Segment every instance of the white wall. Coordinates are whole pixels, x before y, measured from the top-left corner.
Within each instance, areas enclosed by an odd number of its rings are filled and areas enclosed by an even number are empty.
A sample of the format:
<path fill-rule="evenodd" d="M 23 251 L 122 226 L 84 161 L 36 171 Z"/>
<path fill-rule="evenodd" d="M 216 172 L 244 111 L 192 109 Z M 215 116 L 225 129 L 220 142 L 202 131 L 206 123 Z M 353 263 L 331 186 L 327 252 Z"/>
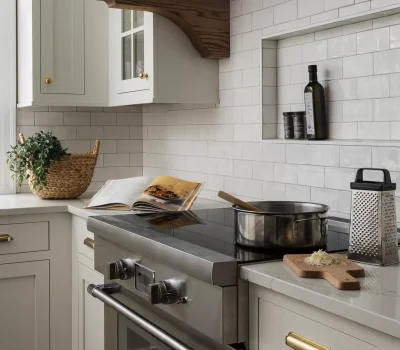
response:
<path fill-rule="evenodd" d="M 394 178 L 400 182 L 400 147 L 388 147 L 320 145 L 273 144 L 261 141 L 261 124 L 259 92 L 260 40 L 261 36 L 336 18 L 394 4 L 400 4 L 400 0 L 374 0 L 370 1 L 350 0 L 231 0 L 231 58 L 220 60 L 220 106 L 143 105 L 144 138 L 143 142 L 144 162 L 144 174 L 150 176 L 164 173 L 207 182 L 201 196 L 216 199 L 216 192 L 221 189 L 248 199 L 300 200 L 322 202 L 331 206 L 333 214 L 348 216 L 350 205 L 350 181 L 354 180 L 356 168 L 373 166 L 390 168 Z M 400 16 L 393 16 L 386 25 L 400 25 Z M 379 138 L 379 129 L 371 128 L 368 138 Z M 349 118 L 348 110 L 342 108 L 339 118 Z M 339 134 L 345 134 L 349 130 L 345 128 Z"/>

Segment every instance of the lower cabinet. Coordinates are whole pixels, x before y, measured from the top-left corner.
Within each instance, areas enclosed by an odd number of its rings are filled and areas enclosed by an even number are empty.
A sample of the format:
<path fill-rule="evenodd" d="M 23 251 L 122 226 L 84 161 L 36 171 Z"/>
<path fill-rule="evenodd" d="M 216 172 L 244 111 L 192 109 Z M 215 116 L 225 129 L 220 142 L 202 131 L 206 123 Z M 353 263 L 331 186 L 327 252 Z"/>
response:
<path fill-rule="evenodd" d="M 1 312 L 0 323 L 0 348 L 6 350 L 50 350 L 50 313 L 49 260 L 5 264 L 0 265 L 0 308 Z"/>
<path fill-rule="evenodd" d="M 91 284 L 104 284 L 104 277 L 94 270 L 94 239 L 93 234 L 86 229 L 86 220 L 73 215 L 72 220 L 72 328 L 73 326 L 72 336 L 73 350 L 105 350 L 104 345 L 104 304 L 97 299 L 92 297 L 87 291 L 87 287 Z"/>
<path fill-rule="evenodd" d="M 103 275 L 96 272 L 79 262 L 78 261 L 79 292 L 78 290 L 79 312 L 79 350 L 104 350 L 104 306 L 102 302 L 87 293 L 87 287 L 91 284 L 102 284 L 104 280 Z"/>
<path fill-rule="evenodd" d="M 347 350 L 393 350 L 398 349 L 399 340 L 385 334 L 317 308 L 267 289 L 250 284 L 250 301 L 249 350 L 275 350 L 308 349 Z M 293 345 L 289 346 L 286 343 L 286 336 Z"/>

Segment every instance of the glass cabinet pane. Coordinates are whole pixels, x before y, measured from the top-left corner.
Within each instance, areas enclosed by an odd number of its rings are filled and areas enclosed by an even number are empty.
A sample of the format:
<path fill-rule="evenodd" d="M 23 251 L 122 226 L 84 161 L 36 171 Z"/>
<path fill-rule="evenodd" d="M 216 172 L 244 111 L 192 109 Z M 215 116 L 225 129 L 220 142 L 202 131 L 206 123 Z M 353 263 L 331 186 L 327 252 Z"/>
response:
<path fill-rule="evenodd" d="M 144 25 L 144 15 L 143 11 L 132 11 L 133 13 L 133 28 L 136 28 Z"/>
<path fill-rule="evenodd" d="M 129 35 L 122 38 L 122 76 L 123 80 L 131 79 L 132 77 L 132 37 L 133 36 Z"/>
<path fill-rule="evenodd" d="M 122 10 L 122 32 L 126 32 L 132 29 L 131 25 L 132 23 L 131 17 L 132 15 L 132 11 L 130 10 Z"/>
<path fill-rule="evenodd" d="M 133 37 L 134 53 L 135 73 L 135 77 L 138 77 L 140 73 L 144 71 L 144 33 L 145 32 L 141 31 L 139 32 L 134 34 Z"/>

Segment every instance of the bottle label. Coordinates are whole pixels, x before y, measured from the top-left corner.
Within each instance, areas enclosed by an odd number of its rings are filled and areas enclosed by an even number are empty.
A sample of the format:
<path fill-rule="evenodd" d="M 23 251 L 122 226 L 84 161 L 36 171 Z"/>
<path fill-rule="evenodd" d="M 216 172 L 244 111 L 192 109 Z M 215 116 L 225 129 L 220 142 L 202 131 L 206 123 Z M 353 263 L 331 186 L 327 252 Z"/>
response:
<path fill-rule="evenodd" d="M 307 92 L 306 94 L 305 92 L 305 109 L 306 113 L 307 131 L 307 135 L 314 135 L 315 133 L 314 118 L 313 101 L 312 94 L 311 92 Z"/>

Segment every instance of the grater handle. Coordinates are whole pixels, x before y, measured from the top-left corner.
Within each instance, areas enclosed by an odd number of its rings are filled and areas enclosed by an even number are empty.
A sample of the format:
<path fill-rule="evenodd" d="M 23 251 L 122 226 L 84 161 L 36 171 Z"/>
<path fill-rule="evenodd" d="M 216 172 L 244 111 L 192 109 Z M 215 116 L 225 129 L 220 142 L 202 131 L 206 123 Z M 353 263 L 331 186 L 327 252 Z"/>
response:
<path fill-rule="evenodd" d="M 364 183 L 364 179 L 363 174 L 364 174 L 364 170 L 373 171 L 382 171 L 384 175 L 384 184 L 390 185 L 391 183 L 392 185 L 390 173 L 387 169 L 375 168 L 361 168 L 357 170 L 357 172 L 355 182 L 358 183 Z"/>

